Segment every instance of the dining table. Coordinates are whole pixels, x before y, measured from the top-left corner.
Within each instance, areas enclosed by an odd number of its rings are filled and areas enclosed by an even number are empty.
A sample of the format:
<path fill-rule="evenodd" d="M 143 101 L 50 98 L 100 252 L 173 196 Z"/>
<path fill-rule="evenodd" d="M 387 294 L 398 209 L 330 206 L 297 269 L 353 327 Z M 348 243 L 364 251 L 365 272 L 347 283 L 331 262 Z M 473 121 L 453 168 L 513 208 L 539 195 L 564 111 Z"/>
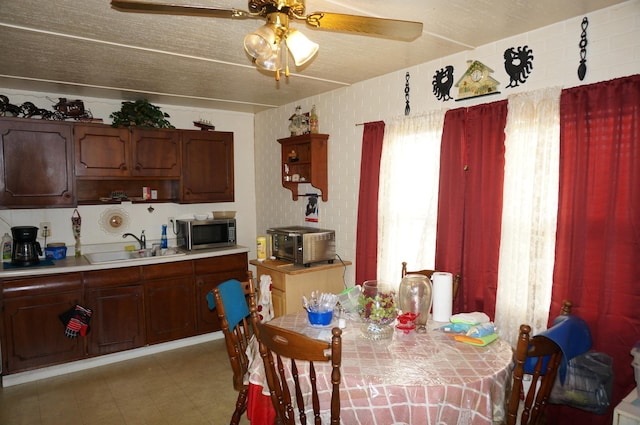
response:
<path fill-rule="evenodd" d="M 348 320 L 343 330 L 340 396 L 341 410 L 341 423 L 347 425 L 384 425 L 429 424 L 439 425 L 470 424 L 492 425 L 505 422 L 506 401 L 512 378 L 513 352 L 511 345 L 500 338 L 483 347 L 458 341 L 440 329 L 443 323 L 428 321 L 426 333 L 396 329 L 390 339 L 376 341 L 364 338 L 359 320 Z M 252 425 L 272 424 L 274 413 L 269 401 L 269 392 L 256 341 L 248 349 L 250 359 L 248 378 L 250 389 L 248 414 Z M 288 329 L 327 342 L 331 339 L 331 329 L 339 324 L 336 319 L 326 327 L 310 326 L 306 312 L 302 311 L 278 317 L 270 321 L 272 325 Z M 331 392 L 331 362 L 315 362 L 318 392 L 322 406 L 327 409 L 322 415 L 328 417 L 328 409 Z M 299 375 L 304 379 L 307 370 L 302 370 Z"/>

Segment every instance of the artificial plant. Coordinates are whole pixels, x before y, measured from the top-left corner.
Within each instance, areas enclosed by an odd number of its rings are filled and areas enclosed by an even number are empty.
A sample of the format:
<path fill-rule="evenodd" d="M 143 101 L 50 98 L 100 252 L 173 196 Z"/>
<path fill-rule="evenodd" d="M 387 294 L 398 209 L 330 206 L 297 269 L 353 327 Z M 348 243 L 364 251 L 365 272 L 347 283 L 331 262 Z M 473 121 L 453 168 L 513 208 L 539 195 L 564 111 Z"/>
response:
<path fill-rule="evenodd" d="M 169 114 L 162 112 L 159 107 L 152 104 L 146 99 L 141 99 L 134 102 L 128 101 L 122 102 L 122 106 L 120 111 L 113 112 L 109 117 L 113 120 L 112 127 L 130 127 L 134 126 L 156 128 L 175 128 L 166 118 L 170 118 Z"/>

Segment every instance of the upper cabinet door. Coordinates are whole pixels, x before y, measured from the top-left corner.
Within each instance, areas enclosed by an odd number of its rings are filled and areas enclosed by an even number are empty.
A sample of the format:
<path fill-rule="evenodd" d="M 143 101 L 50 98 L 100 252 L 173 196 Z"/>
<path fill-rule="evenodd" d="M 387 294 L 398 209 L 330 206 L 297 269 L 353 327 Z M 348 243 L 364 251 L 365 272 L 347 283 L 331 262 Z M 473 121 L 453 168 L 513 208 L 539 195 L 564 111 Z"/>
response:
<path fill-rule="evenodd" d="M 181 132 L 177 130 L 161 129 L 151 129 L 133 128 L 131 136 L 132 162 L 133 166 L 131 170 L 131 176 L 145 176 L 180 177 L 181 169 L 181 151 L 180 146 Z"/>
<path fill-rule="evenodd" d="M 207 202 L 234 202 L 234 171 L 233 132 L 197 131 L 182 131 L 183 160 L 184 164 L 182 175 L 182 181 L 180 197 L 180 202 L 186 203 Z"/>
<path fill-rule="evenodd" d="M 17 118 L 2 118 L 0 122 L 0 205 L 4 208 L 12 207 L 21 208 L 63 207 L 74 206 L 76 202 L 73 175 L 72 127 L 69 123 Z"/>
<path fill-rule="evenodd" d="M 115 128 L 105 125 L 75 125 L 74 130 L 75 154 L 75 175 L 83 177 L 87 176 L 96 177 L 124 177 L 130 175 L 131 163 L 129 141 L 129 130 L 125 128 Z"/>

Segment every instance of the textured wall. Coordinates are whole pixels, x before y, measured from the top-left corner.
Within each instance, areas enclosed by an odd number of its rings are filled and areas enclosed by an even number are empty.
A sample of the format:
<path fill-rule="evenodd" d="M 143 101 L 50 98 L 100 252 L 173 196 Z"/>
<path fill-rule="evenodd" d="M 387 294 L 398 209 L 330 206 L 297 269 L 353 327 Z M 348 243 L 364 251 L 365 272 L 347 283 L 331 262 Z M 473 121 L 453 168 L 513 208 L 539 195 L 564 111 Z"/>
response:
<path fill-rule="evenodd" d="M 315 103 L 319 117 L 320 133 L 329 133 L 329 197 L 327 202 L 320 202 L 320 227 L 336 229 L 337 251 L 343 259 L 354 261 L 362 129 L 357 123 L 383 120 L 388 123 L 404 113 L 404 94 L 405 72 L 410 71 L 410 94 L 412 115 L 440 108 L 451 109 L 504 99 L 510 94 L 553 86 L 570 87 L 640 73 L 640 1 L 633 0 L 589 15 L 587 58 L 588 71 L 583 82 L 577 76 L 582 16 L 554 25 L 436 61 L 424 64 L 301 101 L 302 111 L 309 111 Z M 289 116 L 294 112 L 296 103 L 255 115 L 255 126 L 257 232 L 262 235 L 269 226 L 303 224 L 305 200 L 301 198 L 296 202 L 292 201 L 290 192 L 280 185 L 280 146 L 276 140 L 289 135 L 287 128 Z M 431 81 L 436 70 L 448 65 L 454 65 L 456 82 L 467 68 L 466 60 L 478 60 L 494 70 L 493 76 L 499 81 L 501 94 L 457 102 L 453 101 L 441 102 L 433 95 Z M 532 49 L 535 56 L 532 74 L 525 84 L 515 88 L 505 88 L 510 79 L 504 69 L 503 53 L 507 48 L 526 45 Z M 349 285 L 354 283 L 355 267 L 349 267 L 346 280 Z M 407 182 L 420 191 L 419 174 L 415 181 Z M 452 89 L 451 94 L 457 97 L 457 91 Z"/>

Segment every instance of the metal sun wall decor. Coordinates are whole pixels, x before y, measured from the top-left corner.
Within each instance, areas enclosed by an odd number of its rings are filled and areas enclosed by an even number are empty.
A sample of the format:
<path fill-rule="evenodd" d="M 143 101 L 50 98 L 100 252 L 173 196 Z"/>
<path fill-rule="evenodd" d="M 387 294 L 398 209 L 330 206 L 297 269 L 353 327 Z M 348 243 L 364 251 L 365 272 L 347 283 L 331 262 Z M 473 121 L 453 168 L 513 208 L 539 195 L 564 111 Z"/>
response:
<path fill-rule="evenodd" d="M 587 69 L 586 62 L 586 47 L 588 43 L 587 38 L 587 29 L 589 22 L 587 17 L 584 17 L 581 24 L 582 31 L 581 34 L 581 38 L 579 43 L 580 51 L 580 63 L 578 67 L 578 76 L 581 81 L 585 78 Z"/>
<path fill-rule="evenodd" d="M 510 83 L 505 87 L 515 87 L 520 84 L 524 84 L 529 76 L 533 68 L 533 61 L 534 57 L 531 49 L 525 45 L 524 47 L 510 48 L 504 51 L 504 63 L 505 69 L 510 78 Z"/>
<path fill-rule="evenodd" d="M 410 90 L 409 82 L 410 78 L 410 73 L 406 71 L 405 80 L 405 87 L 404 91 L 405 95 L 405 101 L 406 101 L 404 113 L 407 117 L 410 113 L 410 102 L 409 98 Z"/>
<path fill-rule="evenodd" d="M 434 94 L 438 100 L 447 101 L 451 99 L 450 90 L 453 85 L 454 80 L 453 78 L 454 66 L 449 65 L 436 71 L 433 77 L 432 83 L 433 89 Z"/>

